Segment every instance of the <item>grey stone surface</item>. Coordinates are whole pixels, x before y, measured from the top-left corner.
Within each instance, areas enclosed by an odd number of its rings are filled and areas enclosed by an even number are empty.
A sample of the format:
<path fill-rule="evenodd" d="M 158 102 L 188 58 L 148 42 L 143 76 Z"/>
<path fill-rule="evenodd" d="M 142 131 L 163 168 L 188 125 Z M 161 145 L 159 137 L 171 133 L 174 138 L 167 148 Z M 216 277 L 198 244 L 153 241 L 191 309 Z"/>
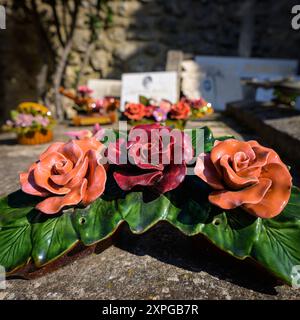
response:
<path fill-rule="evenodd" d="M 294 290 L 285 285 L 279 286 L 272 277 L 250 265 L 221 253 L 206 241 L 196 237 L 186 237 L 170 226 L 162 224 L 155 227 L 143 235 L 132 235 L 124 224 L 113 245 L 101 253 L 95 254 L 74 262 L 54 272 L 33 280 L 13 279 L 7 280 L 7 290 L 0 290 L 0 299 L 300 299 L 300 291 Z M 0 146 L 1 160 L 0 165 L 1 179 L 1 194 L 5 194 L 18 188 L 18 173 L 26 169 L 46 147 L 46 145 L 35 146 L 31 147 L 14 145 L 13 134 L 0 134 Z M 216 135 L 233 134 L 240 138 L 256 138 L 249 132 L 244 131 L 228 118 L 215 114 L 200 122 L 190 122 L 187 127 L 209 125 Z M 67 140 L 62 132 L 75 128 L 57 127 L 55 140 Z"/>

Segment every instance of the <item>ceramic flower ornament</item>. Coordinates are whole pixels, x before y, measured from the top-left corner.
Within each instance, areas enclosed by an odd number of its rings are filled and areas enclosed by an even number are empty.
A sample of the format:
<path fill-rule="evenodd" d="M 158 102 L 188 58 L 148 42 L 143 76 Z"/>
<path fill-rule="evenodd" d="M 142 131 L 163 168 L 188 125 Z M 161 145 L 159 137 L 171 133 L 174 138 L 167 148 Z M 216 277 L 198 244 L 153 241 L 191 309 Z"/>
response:
<path fill-rule="evenodd" d="M 222 250 L 241 260 L 250 258 L 262 265 L 275 276 L 291 285 L 294 283 L 293 266 L 300 265 L 300 189 L 292 185 L 292 179 L 288 169 L 274 150 L 264 147 L 255 141 L 242 142 L 225 136 L 215 139 L 209 127 L 193 129 L 188 135 L 181 131 L 155 123 L 133 127 L 126 136 L 119 132 L 117 141 L 101 143 L 98 139 L 102 134 L 101 127 L 97 126 L 94 131 L 71 133 L 73 139 L 66 143 L 58 142 L 51 145 L 26 172 L 20 174 L 21 189 L 0 199 L 0 263 L 7 273 L 29 278 L 41 275 L 102 247 L 101 242 L 109 239 L 104 246 L 119 239 L 111 237 L 125 223 L 133 233 L 142 234 L 158 223 L 167 222 L 187 236 L 204 236 Z M 194 153 L 198 154 L 197 145 L 204 141 L 205 154 L 193 158 Z M 64 210 L 70 207 L 74 210 Z M 197 134 L 200 129 L 202 134 Z"/>
<path fill-rule="evenodd" d="M 176 104 L 174 104 L 171 108 L 170 113 L 170 117 L 174 119 L 180 120 L 181 119 L 187 119 L 189 116 L 191 112 L 191 109 L 188 103 L 184 101 L 180 101 Z"/>
<path fill-rule="evenodd" d="M 146 114 L 146 108 L 143 104 L 139 103 L 127 103 L 125 107 L 125 111 L 124 113 L 127 118 L 131 120 L 141 120 Z"/>
<path fill-rule="evenodd" d="M 220 142 L 216 142 L 210 154 L 203 154 L 199 156 L 195 168 L 195 174 L 210 185 L 215 191 L 208 196 L 211 203 L 224 209 L 232 209 L 240 206 L 249 213 L 262 218 L 271 218 L 281 213 L 288 202 L 290 197 L 292 184 L 292 179 L 288 169 L 274 150 L 261 146 L 258 142 L 254 141 L 244 142 L 232 139 L 230 139 Z"/>
<path fill-rule="evenodd" d="M 25 193 L 46 198 L 37 204 L 36 208 L 42 212 L 48 214 L 55 214 L 65 207 L 81 204 L 85 206 L 97 199 L 104 191 L 106 179 L 106 173 L 105 169 L 102 165 L 97 163 L 97 152 L 102 148 L 102 144 L 94 138 L 88 139 L 72 140 L 67 143 L 58 142 L 51 145 L 45 152 L 40 155 L 39 160 L 32 165 L 28 172 L 20 173 L 20 181 L 22 189 Z"/>
<path fill-rule="evenodd" d="M 182 155 L 180 163 L 176 163 L 174 156 L 177 143 L 176 138 L 171 138 L 169 142 L 165 145 L 162 141 L 163 134 L 169 135 L 171 128 L 163 126 L 159 124 L 147 124 L 136 126 L 129 131 L 129 139 L 134 136 L 140 129 L 147 134 L 142 138 L 136 139 L 136 141 L 129 141 L 124 149 L 127 154 L 130 161 L 126 166 L 119 163 L 121 152 L 123 142 L 119 140 L 115 143 L 112 143 L 109 147 L 117 150 L 118 157 L 114 159 L 110 158 L 111 162 L 118 165 L 114 177 L 120 188 L 124 190 L 130 190 L 136 186 L 141 186 L 148 187 L 160 193 L 164 193 L 175 188 L 184 180 L 187 171 L 186 164 L 193 158 L 193 148 L 188 136 L 178 130 L 177 131 L 180 142 L 180 150 L 176 150 Z M 162 162 L 165 155 L 166 163 Z M 154 162 L 154 157 L 158 161 Z M 152 155 L 153 159 L 150 158 Z"/>

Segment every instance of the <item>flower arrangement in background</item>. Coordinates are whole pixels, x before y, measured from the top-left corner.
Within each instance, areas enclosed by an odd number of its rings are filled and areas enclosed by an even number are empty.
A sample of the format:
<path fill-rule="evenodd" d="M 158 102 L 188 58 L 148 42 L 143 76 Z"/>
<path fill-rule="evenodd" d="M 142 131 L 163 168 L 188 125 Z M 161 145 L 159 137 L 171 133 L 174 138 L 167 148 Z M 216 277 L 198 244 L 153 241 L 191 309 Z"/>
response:
<path fill-rule="evenodd" d="M 167 100 L 162 100 L 159 102 L 153 99 L 149 99 L 143 96 L 140 96 L 139 103 L 126 103 L 125 108 L 124 115 L 128 120 L 137 122 L 145 120 L 144 122 L 151 121 L 160 122 L 164 122 L 168 120 L 179 121 L 183 122 L 189 119 L 198 119 L 204 116 L 213 112 L 213 109 L 210 103 L 206 102 L 203 98 L 197 99 L 188 99 L 184 97 L 174 104 Z"/>
<path fill-rule="evenodd" d="M 16 110 L 11 110 L 11 119 L 6 121 L 6 123 L 3 127 L 3 130 L 7 131 L 16 132 L 18 136 L 18 142 L 22 144 L 37 144 L 47 142 L 52 140 L 52 128 L 55 122 L 48 108 L 40 104 L 32 102 L 24 102 L 19 105 Z"/>
<path fill-rule="evenodd" d="M 93 90 L 87 86 L 79 86 L 74 94 L 74 92 L 70 90 L 67 90 L 61 87 L 60 89 L 60 93 L 74 102 L 73 109 L 77 112 L 77 116 L 74 117 L 73 120 L 74 125 L 92 125 L 96 123 L 106 124 L 107 123 L 112 123 L 117 121 L 117 111 L 120 105 L 120 100 L 117 98 L 109 96 L 104 97 L 100 99 L 96 99 L 92 97 Z"/>
<path fill-rule="evenodd" d="M 112 97 L 108 96 L 101 99 L 96 99 L 91 96 L 94 91 L 87 86 L 79 86 L 76 91 L 76 93 L 74 93 L 69 90 L 63 89 L 65 88 L 60 88 L 60 93 L 70 99 L 74 101 L 73 108 L 80 114 L 85 114 L 98 113 L 101 115 L 105 114 L 110 111 L 113 111 L 119 108 L 120 103 L 119 99 Z"/>
<path fill-rule="evenodd" d="M 206 115 L 212 114 L 214 111 L 213 107 L 212 107 L 211 103 L 207 102 L 204 98 L 194 99 L 189 99 L 185 98 L 186 103 L 187 103 L 190 105 L 192 114 L 191 117 L 191 118 L 196 120 L 197 119 L 204 117 Z"/>

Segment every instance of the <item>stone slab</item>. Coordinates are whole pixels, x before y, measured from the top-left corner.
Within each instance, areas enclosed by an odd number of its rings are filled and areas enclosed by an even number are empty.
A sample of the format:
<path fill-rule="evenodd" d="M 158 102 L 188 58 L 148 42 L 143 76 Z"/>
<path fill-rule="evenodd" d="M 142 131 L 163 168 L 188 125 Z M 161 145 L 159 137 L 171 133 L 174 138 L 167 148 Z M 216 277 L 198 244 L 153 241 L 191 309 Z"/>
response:
<path fill-rule="evenodd" d="M 289 163 L 296 165 L 299 169 L 300 165 L 300 111 L 278 106 L 275 106 L 269 103 L 264 103 L 249 101 L 240 101 L 238 102 L 234 102 L 227 104 L 227 108 L 226 110 L 227 114 L 233 117 L 243 125 L 255 131 L 265 142 L 278 151 L 278 153 L 287 159 Z"/>

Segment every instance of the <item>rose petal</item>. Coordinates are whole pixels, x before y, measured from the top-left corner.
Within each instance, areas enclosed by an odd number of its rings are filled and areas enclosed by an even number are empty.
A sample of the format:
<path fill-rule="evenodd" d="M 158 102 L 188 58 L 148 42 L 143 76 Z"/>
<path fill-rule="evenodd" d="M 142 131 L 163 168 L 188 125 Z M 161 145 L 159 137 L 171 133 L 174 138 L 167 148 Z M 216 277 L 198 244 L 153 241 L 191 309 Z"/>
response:
<path fill-rule="evenodd" d="M 63 196 L 50 197 L 44 200 L 37 205 L 36 208 L 37 209 L 44 213 L 49 214 L 54 214 L 59 212 L 63 207 L 68 206 L 77 205 L 82 199 L 87 187 L 87 179 L 83 179 L 82 181 L 67 194 Z"/>
<path fill-rule="evenodd" d="M 53 183 L 51 179 L 48 178 L 51 176 L 51 170 L 54 164 L 57 162 L 65 159 L 64 156 L 59 153 L 55 152 L 57 153 L 51 153 L 48 155 L 44 157 L 42 161 L 38 162 L 36 167 L 34 170 L 34 179 L 36 184 L 50 192 L 56 194 L 65 194 L 69 192 L 71 190 L 68 188 L 62 187 Z"/>
<path fill-rule="evenodd" d="M 238 175 L 242 177 L 250 177 L 248 176 L 255 177 L 259 177 L 261 173 L 261 169 L 267 162 L 270 155 L 271 154 L 269 150 L 265 150 L 264 148 L 260 148 L 254 147 L 252 148 L 255 153 L 255 159 L 250 162 L 249 163 L 247 168 L 243 168 L 238 171 Z"/>
<path fill-rule="evenodd" d="M 54 152 L 59 152 L 60 154 L 61 147 L 65 144 L 62 142 L 57 142 L 55 143 L 54 143 L 47 148 L 45 152 L 44 152 L 40 155 L 39 160 L 43 160 L 45 157 Z"/>
<path fill-rule="evenodd" d="M 82 202 L 85 206 L 89 204 L 95 200 L 104 192 L 106 181 L 106 172 L 103 166 L 98 164 L 97 161 L 96 152 L 92 150 L 90 150 L 87 155 L 88 155 L 89 163 L 89 173 L 87 179 L 88 182 L 86 191 L 83 197 Z"/>
<path fill-rule="evenodd" d="M 88 167 L 88 159 L 86 156 L 85 158 L 79 161 L 78 162 L 72 170 L 67 173 L 63 175 L 51 175 L 50 178 L 55 184 L 62 186 L 67 186 L 68 183 L 75 177 L 79 178 L 83 178 L 86 174 Z"/>
<path fill-rule="evenodd" d="M 221 157 L 220 162 L 220 166 L 223 170 L 223 178 L 226 184 L 226 186 L 230 187 L 231 189 L 238 190 L 246 187 L 256 183 L 258 182 L 258 178 L 254 176 L 255 177 L 241 177 L 234 172 L 234 171 L 229 164 L 229 159 L 230 159 L 228 155 L 225 155 Z"/>
<path fill-rule="evenodd" d="M 242 169 L 244 169 L 248 167 L 249 165 L 249 157 L 243 152 L 237 152 L 233 157 L 233 168 L 235 172 L 239 172 Z"/>
<path fill-rule="evenodd" d="M 35 182 L 34 178 L 33 171 L 36 166 L 36 163 L 34 163 L 30 168 L 28 172 L 29 173 L 24 172 L 20 174 L 20 182 L 22 191 L 29 194 L 37 196 L 45 197 L 49 195 L 50 193 L 44 189 L 38 186 Z"/>
<path fill-rule="evenodd" d="M 248 157 L 250 161 L 254 160 L 255 158 L 255 154 L 250 145 L 246 142 L 240 141 L 233 139 L 228 139 L 219 143 L 212 149 L 210 157 L 212 162 L 216 168 L 220 175 L 222 175 L 222 171 L 220 167 L 220 160 L 224 155 L 228 155 L 231 160 L 232 162 L 234 158 L 234 156 L 237 152 L 241 152 L 245 153 Z"/>
<path fill-rule="evenodd" d="M 261 178 L 257 184 L 251 186 L 241 190 L 237 191 L 227 191 L 227 190 L 212 192 L 209 196 L 209 201 L 213 204 L 227 210 L 235 208 L 240 206 L 246 203 L 249 204 L 254 204 L 259 203 L 263 199 L 270 187 L 272 183 L 271 179 Z"/>
<path fill-rule="evenodd" d="M 210 154 L 201 153 L 198 157 L 197 160 L 194 171 L 197 176 L 207 183 L 213 188 L 217 190 L 221 190 L 225 188 L 224 187 L 221 181 L 221 178 L 219 174 L 210 159 Z"/>
<path fill-rule="evenodd" d="M 154 189 L 155 189 L 160 193 L 164 193 L 168 191 L 172 190 L 178 187 L 183 181 L 185 177 L 187 169 L 185 164 L 178 165 L 172 164 L 167 166 L 166 165 L 163 175 L 162 179 L 156 184 L 155 183 Z"/>
<path fill-rule="evenodd" d="M 274 217 L 280 213 L 284 208 L 287 204 L 290 197 L 291 190 L 292 184 L 292 178 L 287 168 L 283 165 L 275 163 L 265 165 L 260 176 L 266 179 L 270 179 L 272 182 L 272 184 L 268 191 L 268 192 L 260 202 L 256 204 L 248 204 L 243 206 L 248 212 L 256 216 L 263 218 L 270 218 Z"/>
<path fill-rule="evenodd" d="M 160 154 L 156 153 L 157 159 L 151 159 L 152 154 L 151 145 L 148 149 L 149 144 L 147 143 L 148 144 L 135 143 L 129 148 L 128 153 L 129 159 L 132 164 L 137 166 L 142 169 L 155 170 L 160 170 L 162 171 L 164 167 L 162 163 L 159 163 L 159 155 Z M 154 156 L 155 158 L 155 153 Z"/>
<path fill-rule="evenodd" d="M 156 172 L 152 172 L 139 175 L 132 175 L 131 176 L 129 172 L 114 172 L 114 177 L 117 183 L 121 189 L 126 191 L 131 190 L 134 186 L 138 185 L 143 186 L 151 186 L 157 182 L 162 176 L 162 172 L 160 171 L 154 171 Z"/>
<path fill-rule="evenodd" d="M 127 152 L 125 143 L 125 139 L 121 138 L 114 142 L 109 143 L 107 150 L 107 158 L 110 163 L 114 164 L 119 165 L 124 162 L 127 158 L 127 156 L 126 152 Z"/>
<path fill-rule="evenodd" d="M 55 174 L 61 175 L 65 174 L 71 171 L 73 167 L 73 164 L 70 160 L 66 159 L 67 160 L 56 163 L 55 164 L 53 168 L 53 170 L 57 173 Z"/>
<path fill-rule="evenodd" d="M 283 164 L 278 154 L 272 149 L 265 147 L 261 145 L 256 141 L 254 140 L 250 140 L 252 141 L 248 141 L 248 143 L 258 155 L 258 152 L 263 153 L 263 152 L 268 154 L 267 164 L 268 163 L 274 163 Z"/>
<path fill-rule="evenodd" d="M 93 137 L 89 139 L 77 140 L 74 141 L 75 144 L 80 147 L 80 148 L 83 152 L 85 155 L 89 150 L 93 150 L 98 151 L 103 147 L 103 144 L 100 142 L 94 137 Z"/>
<path fill-rule="evenodd" d="M 194 153 L 194 152 L 191 139 L 190 136 L 184 133 L 183 135 L 184 135 L 183 147 L 184 153 L 184 159 L 186 163 L 188 163 L 193 159 Z"/>
<path fill-rule="evenodd" d="M 81 159 L 83 158 L 85 153 L 84 151 L 81 147 L 82 143 L 78 143 L 79 141 L 81 142 L 84 140 L 72 140 L 65 144 L 64 144 L 62 148 L 60 149 L 62 154 L 68 159 L 73 162 L 74 165 Z"/>

